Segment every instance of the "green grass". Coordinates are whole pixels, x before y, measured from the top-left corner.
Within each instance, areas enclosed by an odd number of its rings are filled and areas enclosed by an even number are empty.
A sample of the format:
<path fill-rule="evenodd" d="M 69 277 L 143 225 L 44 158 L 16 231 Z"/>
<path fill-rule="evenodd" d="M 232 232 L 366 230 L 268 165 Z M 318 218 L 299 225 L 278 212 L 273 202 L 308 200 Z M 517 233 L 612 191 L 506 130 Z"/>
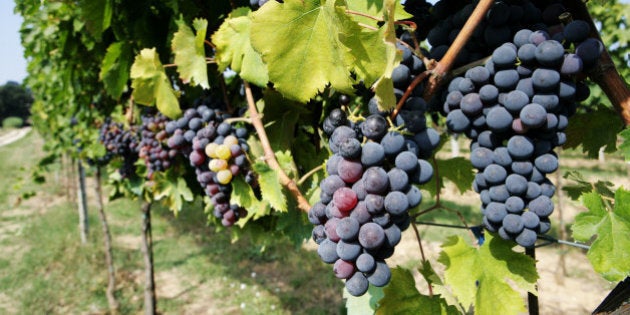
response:
<path fill-rule="evenodd" d="M 154 246 L 154 258 L 159 311 L 165 314 L 207 312 L 221 314 L 342 314 L 343 307 L 341 295 L 343 284 L 332 276 L 331 267 L 322 263 L 315 252 L 296 247 L 286 239 L 280 238 L 264 246 L 246 235 L 234 243 L 228 230 L 219 231 L 206 225 L 206 217 L 199 203 L 187 207 L 175 218 L 171 212 L 157 205 L 152 208 L 152 222 Z M 100 222 L 97 217 L 92 191 L 88 191 L 90 234 L 88 244 L 81 245 L 77 228 L 78 216 L 74 204 L 67 201 L 54 172 L 50 173 L 45 184 L 38 185 L 27 180 L 29 173 L 43 155 L 39 135 L 31 134 L 25 138 L 0 150 L 0 174 L 2 182 L 20 182 L 19 188 L 2 190 L 0 194 L 0 251 L 4 252 L 0 260 L 0 314 L 57 314 L 106 313 L 108 309 L 105 293 L 107 278 Z M 120 199 L 108 203 L 106 209 L 113 238 L 115 265 L 117 269 L 117 285 L 116 296 L 120 303 L 122 315 L 140 313 L 143 309 L 144 270 L 143 257 L 140 251 L 140 203 L 127 199 Z M 15 207 L 14 200 L 25 191 L 38 191 L 35 196 Z M 21 226 L 17 231 L 5 229 L 13 225 Z M 8 211 L 14 213 L 17 208 L 18 215 L 2 215 Z"/>

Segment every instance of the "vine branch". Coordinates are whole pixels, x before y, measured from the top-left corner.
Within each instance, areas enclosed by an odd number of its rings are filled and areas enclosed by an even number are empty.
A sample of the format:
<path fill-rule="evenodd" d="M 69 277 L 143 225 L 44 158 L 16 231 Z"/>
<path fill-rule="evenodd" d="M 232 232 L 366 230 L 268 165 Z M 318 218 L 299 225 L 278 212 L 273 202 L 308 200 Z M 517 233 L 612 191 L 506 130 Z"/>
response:
<path fill-rule="evenodd" d="M 619 73 L 596 27 L 585 3 L 581 1 L 570 1 L 566 4 L 569 10 L 575 16 L 589 23 L 591 30 L 590 36 L 599 40 L 604 46 L 603 52 L 595 69 L 588 73 L 589 77 L 603 90 L 624 122 L 625 126 L 630 126 L 630 90 L 624 80 Z"/>
<path fill-rule="evenodd" d="M 447 51 L 445 55 L 433 70 L 433 74 L 429 80 L 429 84 L 425 92 L 425 98 L 435 94 L 435 92 L 440 85 L 444 76 L 451 70 L 458 55 L 472 35 L 475 29 L 485 17 L 488 11 L 494 3 L 494 0 L 480 0 L 453 43 L 452 44 Z"/>
<path fill-rule="evenodd" d="M 261 117 L 256 108 L 250 85 L 247 81 L 243 81 L 245 88 L 247 103 L 253 125 L 261 142 L 265 155 L 265 161 L 270 167 L 278 172 L 280 183 L 291 192 L 291 193 L 296 199 L 300 210 L 307 213 L 311 207 L 309 203 L 299 190 L 296 182 L 289 178 L 279 164 L 272 149 L 264 128 Z"/>

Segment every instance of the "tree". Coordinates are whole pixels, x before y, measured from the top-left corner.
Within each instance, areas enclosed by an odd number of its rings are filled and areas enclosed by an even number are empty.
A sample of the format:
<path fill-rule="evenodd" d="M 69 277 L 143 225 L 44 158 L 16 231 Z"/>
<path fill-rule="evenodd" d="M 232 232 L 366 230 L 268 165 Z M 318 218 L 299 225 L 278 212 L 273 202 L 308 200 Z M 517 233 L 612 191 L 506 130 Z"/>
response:
<path fill-rule="evenodd" d="M 19 117 L 26 120 L 30 115 L 30 109 L 34 100 L 30 91 L 18 83 L 13 81 L 9 81 L 4 85 L 0 86 L 0 120 L 9 117 Z"/>

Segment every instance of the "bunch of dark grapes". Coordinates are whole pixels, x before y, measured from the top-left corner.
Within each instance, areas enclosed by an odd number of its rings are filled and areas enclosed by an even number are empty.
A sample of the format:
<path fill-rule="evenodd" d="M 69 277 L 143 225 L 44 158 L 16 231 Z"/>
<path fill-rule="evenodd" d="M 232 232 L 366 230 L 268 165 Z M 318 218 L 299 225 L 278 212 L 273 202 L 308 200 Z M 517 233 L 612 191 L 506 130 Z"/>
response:
<path fill-rule="evenodd" d="M 148 173 L 147 178 L 152 179 L 154 172 L 164 171 L 171 166 L 178 153 L 177 149 L 169 149 L 165 142 L 168 136 L 165 130 L 165 125 L 169 119 L 159 112 L 158 114 L 145 115 L 141 116 L 142 124 L 140 128 L 140 134 L 141 138 L 138 153 L 139 158 L 143 159 L 147 168 Z"/>
<path fill-rule="evenodd" d="M 560 1 L 540 1 L 536 3 L 527 1 L 496 1 L 487 13 L 485 17 L 475 29 L 471 39 L 467 43 L 465 47 L 458 55 L 456 65 L 463 65 L 484 58 L 502 44 L 510 41 L 519 30 L 527 28 L 534 30 L 546 30 L 550 27 L 556 27 L 560 22 L 559 16 L 567 10 Z M 442 58 L 459 33 L 475 8 L 477 1 L 443 0 L 435 4 L 432 11 L 434 19 L 438 23 L 428 32 L 427 39 L 431 46 L 430 57 L 437 60 Z M 557 37 L 555 39 L 561 40 L 563 38 Z"/>
<path fill-rule="evenodd" d="M 603 49 L 602 43 L 587 36 L 590 30 L 585 21 L 573 21 L 560 29 L 564 44 L 550 38 L 561 36 L 549 34 L 545 29 L 535 31 L 524 29 L 516 33 L 512 42 L 506 43 L 495 49 L 486 65 L 469 69 L 463 77 L 457 77 L 450 82 L 443 110 L 447 113 L 447 126 L 453 132 L 464 133 L 472 140 L 470 162 L 478 171 L 474 183 L 474 188 L 481 196 L 484 226 L 491 232 L 497 232 L 502 238 L 515 241 L 523 247 L 533 247 L 539 234 L 545 234 L 550 228 L 549 216 L 555 208 L 552 199 L 556 188 L 546 175 L 558 169 L 558 158 L 553 149 L 564 144 L 566 140 L 565 130 L 569 117 L 576 111 L 577 103 L 587 98 L 589 94 L 588 87 L 578 79 L 584 78 L 583 71 L 595 66 Z M 576 53 L 567 53 L 564 49 L 574 47 Z"/>
<path fill-rule="evenodd" d="M 249 168 L 249 162 L 246 155 L 248 148 L 246 141 L 249 131 L 245 128 L 235 128 L 225 120 L 232 116 L 225 113 L 222 104 L 210 101 L 185 111 L 183 117 L 166 124 L 166 132 L 171 135 L 167 142 L 169 147 L 183 152 L 195 169 L 198 181 L 212 202 L 215 216 L 220 219 L 224 226 L 232 226 L 238 219 L 246 216 L 246 210 L 230 203 L 230 197 L 232 190 L 231 181 L 236 175 L 243 174 L 248 183 L 255 185 L 255 176 Z"/>
<path fill-rule="evenodd" d="M 329 136 L 329 146 L 333 154 L 326 163 L 327 177 L 320 184 L 321 191 L 320 200 L 309 211 L 308 218 L 315 226 L 312 233 L 314 241 L 319 245 L 318 254 L 325 263 L 334 264 L 333 270 L 336 277 L 347 280 L 345 285 L 349 293 L 355 296 L 363 295 L 370 285 L 383 286 L 390 282 L 391 272 L 385 260 L 394 253 L 394 248 L 400 241 L 402 232 L 410 225 L 409 209 L 421 204 L 422 194 L 416 185 L 428 182 L 433 174 L 432 165 L 418 156 L 430 156 L 440 140 L 434 130 L 425 128 L 417 133 L 406 131 L 410 136 L 397 131 L 389 131 L 387 120 L 380 114 L 372 114 L 360 123 L 350 122 L 343 111 L 335 108 L 324 121 L 324 130 Z"/>
<path fill-rule="evenodd" d="M 116 156 L 120 156 L 123 160 L 123 164 L 119 171 L 123 178 L 127 178 L 134 175 L 136 169 L 134 165 L 138 158 L 137 150 L 139 146 L 138 135 L 135 127 L 127 128 L 121 123 L 114 122 L 108 117 L 99 130 L 99 140 L 104 145 L 107 153 L 97 162 L 104 164 Z"/>

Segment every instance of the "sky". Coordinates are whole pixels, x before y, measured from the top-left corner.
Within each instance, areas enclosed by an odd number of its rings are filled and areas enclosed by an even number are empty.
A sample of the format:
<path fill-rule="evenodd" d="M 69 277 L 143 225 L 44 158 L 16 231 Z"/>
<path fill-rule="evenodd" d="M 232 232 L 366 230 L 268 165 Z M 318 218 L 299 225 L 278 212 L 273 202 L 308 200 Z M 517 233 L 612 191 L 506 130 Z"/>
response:
<path fill-rule="evenodd" d="M 8 81 L 15 81 L 21 83 L 27 74 L 26 69 L 26 62 L 23 56 L 23 49 L 21 45 L 19 31 L 22 21 L 22 17 L 13 13 L 14 7 L 14 0 L 0 0 L 0 85 L 4 85 Z"/>

